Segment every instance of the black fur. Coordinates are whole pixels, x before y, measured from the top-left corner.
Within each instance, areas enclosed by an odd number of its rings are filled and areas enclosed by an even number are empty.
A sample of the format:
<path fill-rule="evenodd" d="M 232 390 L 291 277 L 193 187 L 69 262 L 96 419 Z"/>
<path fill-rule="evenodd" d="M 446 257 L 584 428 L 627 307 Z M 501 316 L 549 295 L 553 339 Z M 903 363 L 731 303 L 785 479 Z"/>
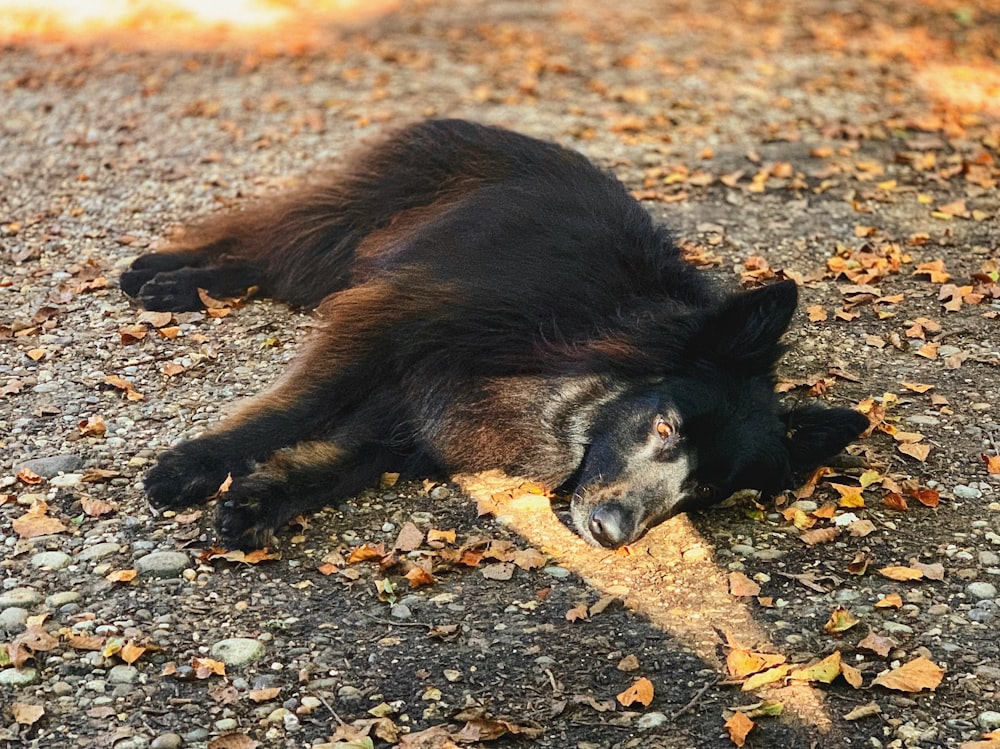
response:
<path fill-rule="evenodd" d="M 790 281 L 738 294 L 722 294 L 682 259 L 671 241 L 619 182 L 573 151 L 504 130 L 451 119 L 411 125 L 361 153 L 342 170 L 286 197 L 207 223 L 165 252 L 143 256 L 120 278 L 123 290 L 154 311 L 200 309 L 199 287 L 218 297 L 256 286 L 260 292 L 305 307 L 317 306 L 324 323 L 283 379 L 209 433 L 164 452 L 145 480 L 148 497 L 159 508 L 205 502 L 230 472 L 235 479 L 219 509 L 218 527 L 225 544 L 255 547 L 292 516 L 354 494 L 388 470 L 458 473 L 498 468 L 571 493 L 575 529 L 588 542 L 613 548 L 630 542 L 672 514 L 721 500 L 736 489 L 751 488 L 772 495 L 839 451 L 867 427 L 866 417 L 848 409 L 782 408 L 774 393 L 773 365 L 784 350 L 779 342 L 797 305 L 797 288 Z"/>

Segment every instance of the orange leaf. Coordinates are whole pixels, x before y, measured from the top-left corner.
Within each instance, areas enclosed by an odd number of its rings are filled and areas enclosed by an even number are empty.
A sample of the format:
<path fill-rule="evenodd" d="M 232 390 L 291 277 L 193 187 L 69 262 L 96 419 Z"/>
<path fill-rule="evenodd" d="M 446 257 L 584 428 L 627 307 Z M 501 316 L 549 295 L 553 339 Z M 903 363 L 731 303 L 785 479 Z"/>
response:
<path fill-rule="evenodd" d="M 364 561 L 378 560 L 385 556 L 384 546 L 380 543 L 376 545 L 369 543 L 365 543 L 352 550 L 347 559 L 347 564 L 353 564 Z"/>
<path fill-rule="evenodd" d="M 825 308 L 819 305 L 814 305 L 807 308 L 808 319 L 812 322 L 819 322 L 827 320 L 828 314 Z"/>
<path fill-rule="evenodd" d="M 924 578 L 924 573 L 920 570 L 912 567 L 898 566 L 888 566 L 878 570 L 879 574 L 890 579 L 901 581 L 909 581 Z"/>
<path fill-rule="evenodd" d="M 725 726 L 730 736 L 730 738 L 737 747 L 744 747 L 747 735 L 755 726 L 754 722 L 743 713 L 738 710 L 730 719 L 726 721 Z"/>
<path fill-rule="evenodd" d="M 192 659 L 192 666 L 195 671 L 196 678 L 201 679 L 205 679 L 213 675 L 225 676 L 225 663 L 209 658 L 202 658 L 196 657 Z"/>
<path fill-rule="evenodd" d="M 144 654 L 148 648 L 140 646 L 129 640 L 122 647 L 118 654 L 121 659 L 130 665 L 140 658 Z"/>
<path fill-rule="evenodd" d="M 137 577 L 137 570 L 133 569 L 125 569 L 112 572 L 105 577 L 105 579 L 112 583 L 121 582 L 130 582 Z"/>
<path fill-rule="evenodd" d="M 859 670 L 845 663 L 841 663 L 841 674 L 844 678 L 853 688 L 857 689 L 861 688 L 863 681 L 861 673 Z"/>
<path fill-rule="evenodd" d="M 1000 474 L 1000 454 L 990 456 L 983 454 L 982 457 L 987 465 L 987 472 L 995 475 Z"/>
<path fill-rule="evenodd" d="M 641 677 L 630 687 L 617 695 L 615 699 L 626 708 L 637 702 L 641 703 L 644 707 L 648 707 L 652 701 L 654 696 L 654 687 L 651 681 L 644 677 Z"/>
<path fill-rule="evenodd" d="M 410 584 L 411 588 L 415 588 L 436 583 L 436 578 L 429 572 L 418 566 L 414 566 L 404 575 Z"/>
<path fill-rule="evenodd" d="M 565 616 L 566 620 L 572 622 L 579 620 L 586 620 L 589 615 L 587 603 L 582 601 L 580 604 L 566 611 Z"/>
<path fill-rule="evenodd" d="M 897 593 L 886 594 L 881 600 L 875 602 L 874 607 L 877 608 L 893 608 L 898 609 L 902 607 L 902 597 Z"/>
<path fill-rule="evenodd" d="M 730 650 L 727 656 L 727 668 L 731 677 L 738 679 L 775 667 L 784 663 L 786 659 L 784 655 L 753 652 L 747 649 L 735 647 Z"/>
<path fill-rule="evenodd" d="M 80 501 L 82 510 L 87 516 L 96 517 L 114 512 L 118 509 L 117 505 L 105 501 L 90 497 L 82 497 Z"/>
<path fill-rule="evenodd" d="M 900 691 L 911 692 L 918 692 L 926 689 L 934 691 L 943 679 L 944 670 L 925 657 L 921 656 L 893 670 L 881 674 L 875 678 L 872 684 Z"/>

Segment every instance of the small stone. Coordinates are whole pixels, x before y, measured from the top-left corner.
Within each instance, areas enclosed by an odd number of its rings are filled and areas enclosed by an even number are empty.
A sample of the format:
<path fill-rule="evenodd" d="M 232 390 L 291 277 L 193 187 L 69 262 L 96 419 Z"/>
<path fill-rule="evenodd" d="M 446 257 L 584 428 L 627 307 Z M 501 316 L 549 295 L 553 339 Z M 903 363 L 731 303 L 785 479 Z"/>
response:
<path fill-rule="evenodd" d="M 58 609 L 67 604 L 79 602 L 82 598 L 81 594 L 75 591 L 64 591 L 55 593 L 45 599 L 46 606 L 54 609 Z"/>
<path fill-rule="evenodd" d="M 988 710 L 981 713 L 977 716 L 977 721 L 981 728 L 986 731 L 991 731 L 1000 727 L 1000 712 L 996 711 Z"/>
<path fill-rule="evenodd" d="M 184 570 L 190 565 L 191 561 L 187 554 L 175 551 L 151 552 L 135 561 L 135 567 L 140 576 L 159 578 L 172 578 L 179 577 Z"/>
<path fill-rule="evenodd" d="M 543 569 L 544 574 L 557 579 L 564 579 L 569 577 L 571 573 L 568 569 L 556 566 L 550 566 Z"/>
<path fill-rule="evenodd" d="M 266 649 L 264 644 L 258 640 L 247 638 L 229 638 L 218 642 L 213 645 L 210 652 L 212 657 L 230 666 L 240 666 L 248 664 L 257 660 L 264 655 Z"/>
<path fill-rule="evenodd" d="M 754 556 L 756 551 L 753 546 L 745 544 L 736 544 L 731 549 L 732 553 L 737 556 L 745 558 Z"/>
<path fill-rule="evenodd" d="M 791 505 L 791 507 L 806 513 L 814 512 L 819 507 L 816 501 L 803 499 L 795 502 Z"/>
<path fill-rule="evenodd" d="M 882 627 L 884 631 L 890 634 L 913 634 L 913 628 L 908 625 L 892 621 L 884 621 Z"/>
<path fill-rule="evenodd" d="M 28 611 L 24 608 L 11 606 L 4 609 L 0 610 L 0 631 L 4 631 L 11 634 L 16 634 L 21 632 L 25 629 L 28 615 Z"/>
<path fill-rule="evenodd" d="M 238 722 L 233 718 L 224 718 L 216 721 L 215 726 L 216 730 L 223 733 L 233 731 L 238 727 Z"/>
<path fill-rule="evenodd" d="M 71 454 L 63 454 L 53 456 L 30 459 L 17 464 L 15 468 L 15 474 L 26 468 L 43 477 L 48 478 L 54 477 L 60 473 L 69 473 L 82 466 L 82 460 L 79 456 Z"/>
<path fill-rule="evenodd" d="M 101 542 L 85 548 L 76 556 L 79 561 L 95 561 L 120 552 L 121 548 L 119 544 L 112 542 Z"/>
<path fill-rule="evenodd" d="M 45 551 L 33 555 L 30 560 L 31 565 L 37 568 L 52 570 L 59 570 L 68 566 L 72 561 L 72 557 L 64 552 L 58 551 Z"/>
<path fill-rule="evenodd" d="M 77 473 L 67 473 L 53 477 L 49 482 L 50 486 L 61 488 L 71 488 L 80 484 L 83 478 L 83 474 Z"/>
<path fill-rule="evenodd" d="M 73 687 L 68 683 L 64 681 L 57 681 L 51 685 L 51 691 L 56 697 L 67 696 L 73 693 Z"/>
<path fill-rule="evenodd" d="M 358 701 L 362 699 L 362 692 L 357 688 L 350 685 L 345 685 L 340 687 L 337 693 L 338 700 L 346 702 Z"/>
<path fill-rule="evenodd" d="M 410 608 L 404 604 L 398 603 L 392 606 L 390 610 L 390 616 L 395 619 L 409 619 L 412 615 Z"/>
<path fill-rule="evenodd" d="M 29 609 L 42 602 L 43 598 L 39 592 L 27 587 L 16 587 L 10 590 L 0 593 L 0 609 L 14 606 Z"/>
<path fill-rule="evenodd" d="M 978 551 L 977 558 L 979 564 L 985 567 L 996 567 L 1000 566 L 1000 555 L 994 552 L 986 550 Z"/>
<path fill-rule="evenodd" d="M 966 588 L 966 592 L 972 597 L 978 600 L 989 599 L 997 598 L 997 587 L 991 583 L 985 582 L 971 582 Z"/>
<path fill-rule="evenodd" d="M 138 679 L 139 673 L 138 669 L 133 666 L 122 664 L 118 664 L 110 669 L 107 675 L 107 679 L 110 683 L 117 684 L 132 684 Z"/>
<path fill-rule="evenodd" d="M 39 673 L 37 669 L 33 668 L 15 669 L 17 668 L 8 668 L 0 671 L 0 686 L 19 687 L 27 686 L 36 683 L 39 679 Z"/>
<path fill-rule="evenodd" d="M 636 722 L 636 727 L 641 730 L 648 730 L 663 725 L 668 721 L 668 717 L 663 712 L 650 712 L 641 716 Z"/>
<path fill-rule="evenodd" d="M 755 554 L 756 559 L 763 561 L 771 561 L 779 559 L 786 554 L 785 550 L 774 548 L 770 548 L 766 549 L 758 549 Z"/>
<path fill-rule="evenodd" d="M 430 495 L 432 499 L 439 500 L 446 499 L 451 496 L 451 492 L 450 488 L 444 485 L 440 485 L 431 490 Z"/>
<path fill-rule="evenodd" d="M 960 499 L 969 500 L 978 499 L 982 497 L 982 492 L 978 488 L 971 486 L 960 484 L 954 487 L 952 491 L 955 496 Z"/>

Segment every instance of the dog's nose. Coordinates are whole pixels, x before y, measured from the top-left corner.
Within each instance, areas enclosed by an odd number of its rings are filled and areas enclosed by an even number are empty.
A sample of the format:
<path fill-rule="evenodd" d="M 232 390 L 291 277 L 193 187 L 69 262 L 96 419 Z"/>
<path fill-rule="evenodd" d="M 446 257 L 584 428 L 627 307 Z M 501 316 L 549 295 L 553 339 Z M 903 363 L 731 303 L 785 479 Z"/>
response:
<path fill-rule="evenodd" d="M 618 548 L 630 540 L 630 523 L 628 515 L 624 507 L 614 502 L 610 502 L 599 506 L 592 511 L 589 520 L 589 529 L 595 540 L 605 548 Z"/>

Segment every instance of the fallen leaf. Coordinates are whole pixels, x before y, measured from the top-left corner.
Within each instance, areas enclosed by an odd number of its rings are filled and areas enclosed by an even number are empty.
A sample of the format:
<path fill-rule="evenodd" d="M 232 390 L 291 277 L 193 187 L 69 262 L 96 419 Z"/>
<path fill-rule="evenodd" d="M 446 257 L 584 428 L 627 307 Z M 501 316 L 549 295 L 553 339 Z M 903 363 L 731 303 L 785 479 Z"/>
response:
<path fill-rule="evenodd" d="M 899 443 L 896 448 L 901 452 L 922 462 L 925 462 L 932 448 L 929 444 L 905 443 Z"/>
<path fill-rule="evenodd" d="M 747 678 L 742 686 L 742 691 L 751 691 L 765 685 L 770 684 L 783 679 L 788 675 L 792 668 L 791 664 L 783 664 L 752 675 Z"/>
<path fill-rule="evenodd" d="M 739 571 L 734 571 L 729 574 L 729 591 L 730 595 L 738 597 L 751 596 L 756 596 L 760 594 L 761 590 L 760 585 Z"/>
<path fill-rule="evenodd" d="M 845 663 L 841 662 L 841 674 L 844 678 L 854 689 L 860 689 L 863 683 L 863 678 L 859 670 Z"/>
<path fill-rule="evenodd" d="M 912 567 L 900 566 L 888 566 L 878 570 L 878 573 L 890 579 L 900 581 L 910 581 L 920 579 L 924 577 L 924 573 L 920 570 Z"/>
<path fill-rule="evenodd" d="M 34 502 L 26 513 L 12 521 L 12 528 L 21 537 L 27 539 L 65 532 L 68 528 L 61 521 L 48 515 L 48 506 L 45 501 L 39 499 Z"/>
<path fill-rule="evenodd" d="M 137 570 L 133 569 L 123 569 L 114 571 L 106 575 L 105 579 L 110 582 L 114 583 L 123 582 L 130 582 L 137 577 Z"/>
<path fill-rule="evenodd" d="M 44 707 L 40 705 L 27 704 L 14 702 L 10 707 L 15 722 L 21 725 L 32 725 L 40 719 L 44 714 Z"/>
<path fill-rule="evenodd" d="M 423 532 L 412 522 L 406 522 L 402 526 L 393 546 L 394 549 L 404 552 L 408 552 L 413 551 L 419 548 L 423 542 L 424 538 Z"/>
<path fill-rule="evenodd" d="M 841 656 L 840 651 L 835 651 L 831 655 L 821 660 L 790 672 L 789 679 L 812 682 L 831 683 L 841 672 Z"/>
<path fill-rule="evenodd" d="M 742 712 L 736 711 L 732 717 L 723 724 L 729 734 L 731 741 L 738 747 L 744 747 L 747 735 L 755 726 L 754 722 Z"/>
<path fill-rule="evenodd" d="M 214 659 L 208 658 L 194 657 L 191 664 L 197 679 L 206 679 L 213 675 L 225 676 L 225 663 Z"/>
<path fill-rule="evenodd" d="M 628 688 L 620 693 L 616 697 L 617 701 L 624 707 L 628 707 L 637 702 L 648 708 L 654 698 L 654 687 L 651 681 L 645 677 L 641 677 Z"/>
<path fill-rule="evenodd" d="M 877 702 L 872 702 L 856 707 L 844 716 L 844 720 L 853 721 L 863 718 L 881 714 L 881 709 Z"/>
<path fill-rule="evenodd" d="M 987 472 L 996 475 L 1000 475 L 1000 454 L 989 456 L 983 453 L 982 457 L 987 466 Z"/>
<path fill-rule="evenodd" d="M 572 622 L 580 620 L 585 620 L 589 618 L 589 612 L 586 602 L 581 602 L 576 606 L 566 611 L 565 616 L 565 620 Z"/>
<path fill-rule="evenodd" d="M 209 742 L 208 749 L 255 749 L 260 746 L 259 742 L 244 734 L 231 733 L 216 737 Z"/>
<path fill-rule="evenodd" d="M 148 649 L 142 646 L 136 645 L 132 640 L 125 642 L 118 654 L 121 659 L 130 665 L 140 658 Z"/>
<path fill-rule="evenodd" d="M 95 414 L 78 423 L 78 431 L 81 436 L 92 436 L 97 437 L 104 436 L 107 428 L 104 418 L 99 414 Z"/>
<path fill-rule="evenodd" d="M 902 607 L 902 597 L 897 593 L 888 593 L 881 599 L 875 602 L 874 607 L 877 608 L 891 608 L 898 609 Z"/>
<path fill-rule="evenodd" d="M 81 508 L 86 516 L 93 517 L 99 517 L 103 515 L 112 513 L 118 510 L 118 506 L 116 504 L 97 499 L 89 496 L 85 496 L 80 498 Z"/>
<path fill-rule="evenodd" d="M 919 692 L 925 689 L 934 691 L 942 680 L 945 671 L 936 664 L 923 656 L 919 657 L 895 669 L 880 674 L 872 681 L 872 686 L 881 686 L 895 690 L 909 692 Z"/>
<path fill-rule="evenodd" d="M 516 552 L 512 561 L 515 565 L 524 570 L 529 570 L 543 567 L 548 562 L 548 557 L 538 550 L 534 548 L 527 548 Z"/>
<path fill-rule="evenodd" d="M 783 654 L 762 653 L 754 652 L 745 648 L 733 647 L 727 655 L 727 669 L 731 677 L 735 679 L 744 678 L 752 674 L 771 669 L 786 662 L 786 658 Z"/>
<path fill-rule="evenodd" d="M 890 638 L 878 635 L 871 631 L 866 637 L 859 641 L 857 647 L 869 650 L 883 658 L 887 657 L 893 648 L 898 644 Z"/>
<path fill-rule="evenodd" d="M 485 565 L 480 570 L 481 574 L 488 579 L 503 581 L 512 579 L 515 569 L 515 565 L 507 562 Z"/>
<path fill-rule="evenodd" d="M 824 626 L 824 631 L 831 634 L 841 633 L 853 627 L 859 623 L 859 620 L 849 611 L 840 605 L 832 612 L 828 621 Z"/>
<path fill-rule="evenodd" d="M 419 566 L 414 566 L 404 575 L 408 581 L 411 588 L 416 588 L 432 584 L 437 580 L 431 573 Z"/>
<path fill-rule="evenodd" d="M 381 543 L 377 544 L 365 543 L 352 550 L 347 559 L 347 564 L 353 564 L 364 561 L 378 560 L 385 556 L 385 550 Z"/>
<path fill-rule="evenodd" d="M 629 654 L 620 660 L 616 667 L 619 670 L 625 672 L 630 672 L 638 670 L 640 667 L 639 659 L 633 654 Z"/>
<path fill-rule="evenodd" d="M 799 539 L 808 545 L 811 546 L 823 543 L 828 543 L 836 539 L 839 534 L 839 528 L 835 527 L 823 528 L 807 531 L 800 535 Z"/>

